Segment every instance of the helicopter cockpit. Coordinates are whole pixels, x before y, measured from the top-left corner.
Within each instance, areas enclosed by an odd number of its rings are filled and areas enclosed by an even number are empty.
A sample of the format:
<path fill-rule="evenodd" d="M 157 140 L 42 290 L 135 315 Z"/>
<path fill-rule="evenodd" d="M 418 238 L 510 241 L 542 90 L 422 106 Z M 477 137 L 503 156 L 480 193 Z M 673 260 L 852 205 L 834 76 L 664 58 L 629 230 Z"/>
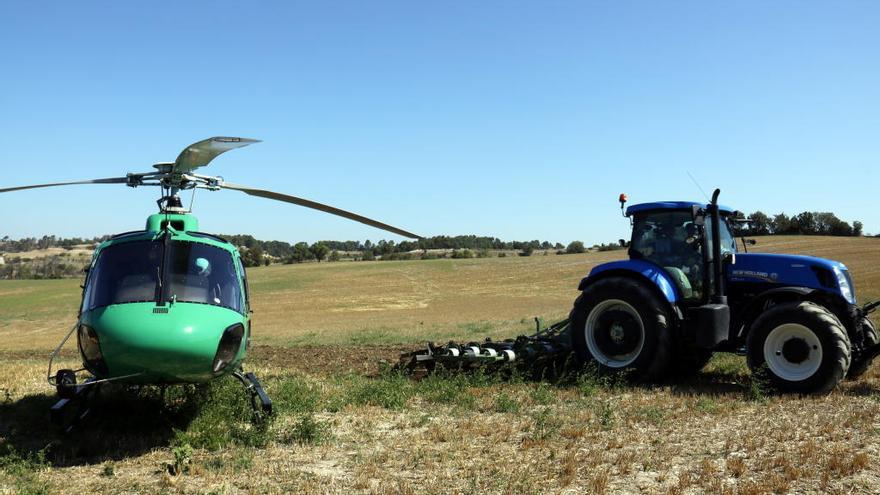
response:
<path fill-rule="evenodd" d="M 144 240 L 127 242 L 109 246 L 101 251 L 89 275 L 83 298 L 83 311 L 118 304 L 154 301 L 164 303 L 187 302 L 226 307 L 240 313 L 244 312 L 240 283 L 234 260 L 229 252 L 213 246 L 197 242 L 174 240 L 168 244 L 168 253 L 162 240 Z M 164 300 L 161 291 L 163 284 L 166 288 Z"/>

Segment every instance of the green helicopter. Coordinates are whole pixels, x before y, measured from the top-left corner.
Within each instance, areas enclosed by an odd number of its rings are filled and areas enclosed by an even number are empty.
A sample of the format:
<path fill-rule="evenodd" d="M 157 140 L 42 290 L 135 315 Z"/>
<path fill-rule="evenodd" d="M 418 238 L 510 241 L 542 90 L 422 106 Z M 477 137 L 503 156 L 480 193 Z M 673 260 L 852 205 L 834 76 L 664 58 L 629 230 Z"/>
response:
<path fill-rule="evenodd" d="M 130 187 L 159 186 L 163 194 L 158 201 L 159 212 L 147 218 L 145 229 L 116 235 L 97 246 L 88 268 L 77 322 L 51 355 L 47 379 L 55 388 L 60 399 L 51 410 L 53 421 L 61 423 L 72 414 L 77 420 L 87 414 L 86 398 L 102 383 L 113 382 L 135 385 L 163 385 L 203 383 L 231 374 L 240 380 L 250 395 L 253 406 L 259 413 L 271 413 L 272 403 L 253 373 L 243 373 L 242 364 L 251 342 L 251 308 L 246 273 L 237 248 L 222 238 L 199 230 L 198 220 L 181 203 L 179 192 L 192 189 L 235 190 L 250 195 L 294 204 L 340 216 L 410 238 L 420 238 L 410 232 L 337 208 L 294 196 L 225 182 L 222 178 L 197 174 L 195 170 L 209 164 L 219 154 L 260 141 L 234 137 L 213 137 L 193 144 L 182 151 L 175 161 L 156 164 L 154 172 L 128 174 L 122 177 L 22 186 L 0 189 L 0 193 L 37 188 L 82 184 L 124 184 Z M 65 369 L 53 373 L 53 361 L 75 332 L 83 367 L 77 370 Z"/>

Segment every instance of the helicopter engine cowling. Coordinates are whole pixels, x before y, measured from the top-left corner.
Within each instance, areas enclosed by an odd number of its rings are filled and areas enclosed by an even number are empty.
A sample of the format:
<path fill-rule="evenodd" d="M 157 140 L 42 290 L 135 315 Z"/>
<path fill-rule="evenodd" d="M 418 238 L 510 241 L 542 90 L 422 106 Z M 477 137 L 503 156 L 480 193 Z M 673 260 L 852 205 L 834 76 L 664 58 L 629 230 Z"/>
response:
<path fill-rule="evenodd" d="M 243 343 L 246 338 L 247 318 L 241 313 L 225 308 L 203 304 L 179 302 L 158 306 L 153 302 L 110 305 L 84 313 L 82 320 L 97 336 L 106 366 L 107 375 L 98 378 L 128 377 L 122 380 L 132 383 L 179 383 L 206 382 L 237 368 L 244 355 Z M 223 364 L 215 371 L 218 357 L 222 357 Z"/>

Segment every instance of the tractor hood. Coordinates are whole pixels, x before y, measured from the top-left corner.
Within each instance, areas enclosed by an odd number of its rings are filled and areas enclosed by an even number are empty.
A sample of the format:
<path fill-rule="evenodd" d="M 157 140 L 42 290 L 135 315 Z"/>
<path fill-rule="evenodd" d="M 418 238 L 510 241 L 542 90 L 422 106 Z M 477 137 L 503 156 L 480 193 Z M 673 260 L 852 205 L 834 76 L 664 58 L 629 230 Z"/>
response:
<path fill-rule="evenodd" d="M 812 288 L 835 293 L 851 304 L 855 304 L 855 292 L 849 273 L 845 265 L 836 261 L 816 257 L 781 254 L 749 253 L 738 253 L 734 264 L 727 266 L 728 280 L 732 283 L 768 283 L 783 286 L 794 286 Z"/>

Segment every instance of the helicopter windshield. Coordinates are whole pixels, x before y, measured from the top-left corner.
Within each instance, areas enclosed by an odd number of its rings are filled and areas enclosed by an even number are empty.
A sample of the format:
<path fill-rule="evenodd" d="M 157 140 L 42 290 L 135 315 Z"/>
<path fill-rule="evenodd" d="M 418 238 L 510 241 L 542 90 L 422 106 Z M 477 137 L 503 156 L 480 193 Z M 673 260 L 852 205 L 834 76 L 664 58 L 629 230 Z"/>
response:
<path fill-rule="evenodd" d="M 161 242 L 151 241 L 134 241 L 110 246 L 101 251 L 97 261 L 90 272 L 83 300 L 83 309 L 88 310 L 113 304 L 154 301 L 158 298 L 157 283 L 159 279 L 163 247 Z"/>
<path fill-rule="evenodd" d="M 232 256 L 224 250 L 207 244 L 184 241 L 171 241 L 169 253 L 164 253 L 164 243 L 159 240 L 149 241 L 136 241 L 110 246 L 102 250 L 89 276 L 83 299 L 83 311 L 116 304 L 159 301 L 161 292 L 160 279 L 167 288 L 165 292 L 167 300 L 215 305 L 242 312 L 241 290 Z M 165 259 L 166 269 L 163 275 L 163 254 L 167 255 Z"/>
<path fill-rule="evenodd" d="M 176 241 L 171 244 L 171 254 L 168 259 L 168 296 L 179 302 L 191 302 L 223 306 L 241 312 L 241 296 L 237 273 L 233 260 L 228 252 L 210 245 L 185 241 Z"/>

